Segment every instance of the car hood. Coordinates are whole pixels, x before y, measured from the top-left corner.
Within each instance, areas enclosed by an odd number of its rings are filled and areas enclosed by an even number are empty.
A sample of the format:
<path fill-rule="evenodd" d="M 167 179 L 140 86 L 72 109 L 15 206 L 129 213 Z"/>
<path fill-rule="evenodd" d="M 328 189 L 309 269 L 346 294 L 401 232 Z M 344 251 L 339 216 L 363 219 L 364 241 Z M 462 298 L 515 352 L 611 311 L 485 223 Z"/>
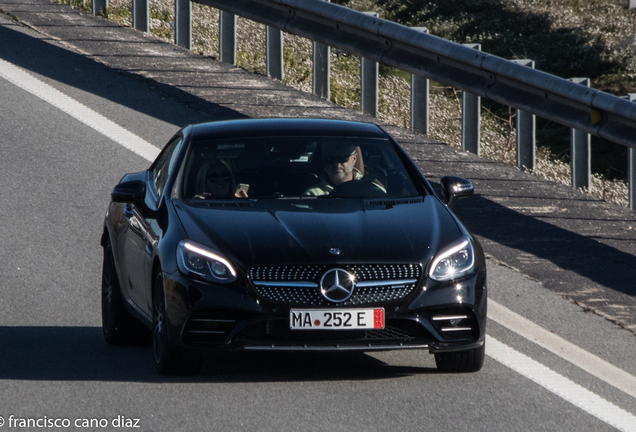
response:
<path fill-rule="evenodd" d="M 178 202 L 175 207 L 188 237 L 192 240 L 215 249 L 245 266 L 274 264 L 345 263 L 426 263 L 439 248 L 458 238 L 461 234 L 456 221 L 445 206 L 433 196 L 423 198 L 394 200 L 334 199 L 273 200 L 243 201 L 207 201 L 193 202 L 188 206 Z"/>

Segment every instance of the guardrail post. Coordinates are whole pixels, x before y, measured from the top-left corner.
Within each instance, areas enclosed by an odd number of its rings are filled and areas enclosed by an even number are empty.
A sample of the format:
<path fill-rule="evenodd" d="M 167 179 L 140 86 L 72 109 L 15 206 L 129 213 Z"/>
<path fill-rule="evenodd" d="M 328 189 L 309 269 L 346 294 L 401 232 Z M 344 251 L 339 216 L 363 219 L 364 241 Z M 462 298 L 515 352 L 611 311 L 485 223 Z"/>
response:
<path fill-rule="evenodd" d="M 175 44 L 184 48 L 191 49 L 192 36 L 191 11 L 191 4 L 190 0 L 175 0 Z"/>
<path fill-rule="evenodd" d="M 375 117 L 377 116 L 378 108 L 378 95 L 379 67 L 378 63 L 365 58 L 361 58 L 360 82 L 361 82 L 361 111 Z M 379 14 L 375 12 L 364 12 L 364 13 L 378 18 Z"/>
<path fill-rule="evenodd" d="M 628 174 L 627 176 L 628 186 L 629 208 L 632 210 L 636 210 L 636 151 L 633 147 L 628 147 Z M 636 102 L 636 94 L 628 94 L 626 97 L 627 100 L 634 102 Z"/>
<path fill-rule="evenodd" d="M 107 11 L 108 5 L 108 0 L 92 0 L 92 3 L 93 15 L 105 15 Z"/>
<path fill-rule="evenodd" d="M 149 31 L 149 9 L 148 0 L 132 0 L 132 14 L 133 28 L 140 31 L 147 32 Z"/>
<path fill-rule="evenodd" d="M 330 98 L 330 46 L 316 42 L 313 42 L 313 47 L 312 60 L 313 64 L 312 71 L 312 92 L 319 97 L 329 100 Z M 330 2 L 330 0 L 325 1 Z"/>
<path fill-rule="evenodd" d="M 589 190 L 591 186 L 591 139 L 589 134 L 575 129 L 571 129 L 570 147 L 571 169 L 572 186 L 576 188 L 585 188 Z M 590 78 L 571 78 L 569 81 L 589 87 L 590 85 Z"/>
<path fill-rule="evenodd" d="M 629 208 L 632 210 L 636 210 L 636 150 L 630 147 L 628 150 L 628 177 L 629 199 Z"/>
<path fill-rule="evenodd" d="M 515 122 L 517 135 L 516 140 L 517 150 L 516 148 L 517 168 L 524 168 L 531 170 L 535 169 L 536 135 L 536 117 L 529 113 L 517 109 L 517 114 Z M 533 60 L 522 59 L 524 60 L 511 60 L 514 62 L 534 69 L 535 65 Z"/>
<path fill-rule="evenodd" d="M 283 33 L 282 31 L 272 27 L 266 26 L 266 67 L 267 75 L 278 80 L 282 80 L 284 75 L 283 60 Z"/>
<path fill-rule="evenodd" d="M 411 74 L 411 129 L 428 135 L 429 131 L 429 79 L 418 75 Z M 426 33 L 430 33 L 426 27 L 413 27 L 413 29 Z"/>
<path fill-rule="evenodd" d="M 313 42 L 313 49 L 312 58 L 313 62 L 312 73 L 312 90 L 315 95 L 328 100 L 330 99 L 330 46 L 316 42 Z"/>
<path fill-rule="evenodd" d="M 481 101 L 479 96 L 463 91 L 462 96 L 462 149 L 480 156 L 480 124 L 481 114 L 480 116 Z M 481 44 L 463 44 L 466 46 L 481 51 Z"/>
<path fill-rule="evenodd" d="M 236 24 L 237 20 L 236 15 L 224 11 L 220 11 L 219 18 L 219 60 L 236 66 Z"/>

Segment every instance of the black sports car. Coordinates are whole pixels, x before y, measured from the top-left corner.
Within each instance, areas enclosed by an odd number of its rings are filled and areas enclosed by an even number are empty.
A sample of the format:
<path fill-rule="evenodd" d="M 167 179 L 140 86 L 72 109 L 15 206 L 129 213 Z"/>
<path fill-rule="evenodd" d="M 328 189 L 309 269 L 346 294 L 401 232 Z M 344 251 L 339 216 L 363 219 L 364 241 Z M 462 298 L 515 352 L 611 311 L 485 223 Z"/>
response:
<path fill-rule="evenodd" d="M 104 256 L 102 295 L 103 332 L 108 344 L 122 344 L 139 334 L 142 324 L 152 330 L 154 360 L 159 373 L 174 373 L 207 353 L 224 350 L 358 350 L 428 349 L 435 357 L 438 369 L 445 371 L 478 371 L 483 365 L 486 319 L 486 270 L 483 249 L 449 209 L 456 200 L 473 194 L 471 182 L 454 176 L 441 179 L 442 201 L 398 143 L 377 125 L 332 120 L 304 119 L 258 119 L 207 123 L 185 127 L 170 140 L 147 171 L 125 175 L 114 189 L 105 220 L 102 241 Z"/>

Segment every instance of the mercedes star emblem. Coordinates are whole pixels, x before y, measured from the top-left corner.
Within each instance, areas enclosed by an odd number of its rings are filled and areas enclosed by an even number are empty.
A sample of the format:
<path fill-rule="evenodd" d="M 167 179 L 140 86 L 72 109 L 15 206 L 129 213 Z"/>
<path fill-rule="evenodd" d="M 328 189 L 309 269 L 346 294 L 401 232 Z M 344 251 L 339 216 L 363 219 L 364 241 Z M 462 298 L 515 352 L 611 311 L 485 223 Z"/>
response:
<path fill-rule="evenodd" d="M 335 303 L 340 303 L 349 299 L 353 293 L 355 284 L 354 279 L 346 270 L 336 268 L 328 271 L 324 274 L 320 282 L 321 294 L 328 300 Z"/>

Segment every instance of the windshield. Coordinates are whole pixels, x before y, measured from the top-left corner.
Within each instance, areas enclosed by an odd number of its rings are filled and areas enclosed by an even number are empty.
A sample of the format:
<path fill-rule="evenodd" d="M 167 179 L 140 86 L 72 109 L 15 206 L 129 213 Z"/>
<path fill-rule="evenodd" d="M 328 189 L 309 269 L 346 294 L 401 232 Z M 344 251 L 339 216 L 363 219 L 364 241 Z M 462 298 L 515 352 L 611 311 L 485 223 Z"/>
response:
<path fill-rule="evenodd" d="M 337 137 L 253 137 L 246 138 L 194 142 L 186 162 L 182 182 L 182 197 L 191 200 L 242 198 L 292 198 L 392 197 L 417 197 L 418 192 L 389 139 Z"/>

